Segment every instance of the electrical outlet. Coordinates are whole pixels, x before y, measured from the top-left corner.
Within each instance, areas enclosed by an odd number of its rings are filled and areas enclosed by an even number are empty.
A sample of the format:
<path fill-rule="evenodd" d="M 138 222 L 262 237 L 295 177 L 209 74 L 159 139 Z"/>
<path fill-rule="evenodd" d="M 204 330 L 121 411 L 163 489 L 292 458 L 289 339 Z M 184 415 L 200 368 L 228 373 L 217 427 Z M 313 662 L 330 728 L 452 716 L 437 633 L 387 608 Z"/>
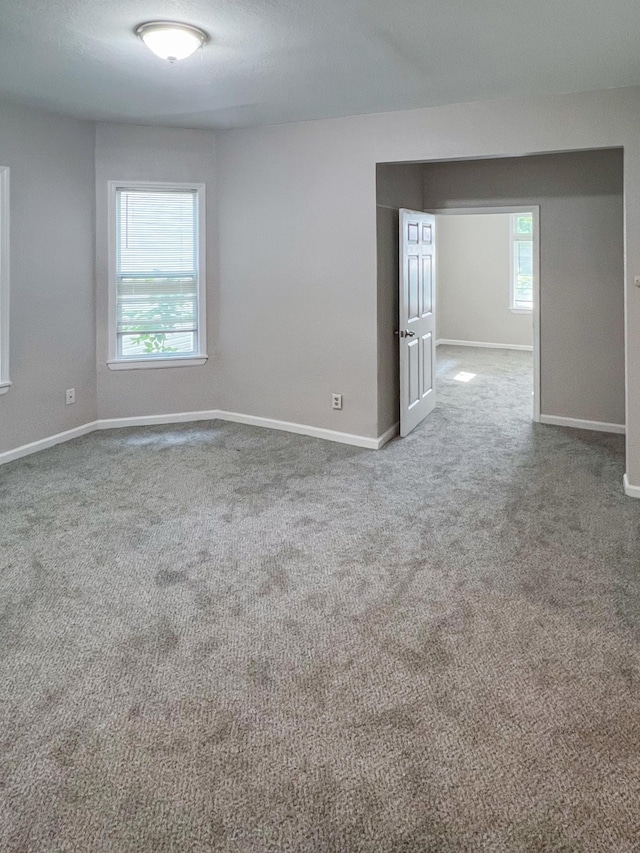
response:
<path fill-rule="evenodd" d="M 342 394 L 332 394 L 332 408 L 336 410 L 342 410 Z"/>
<path fill-rule="evenodd" d="M 75 390 L 76 389 L 72 388 L 66 390 L 66 405 L 74 404 L 75 402 Z"/>

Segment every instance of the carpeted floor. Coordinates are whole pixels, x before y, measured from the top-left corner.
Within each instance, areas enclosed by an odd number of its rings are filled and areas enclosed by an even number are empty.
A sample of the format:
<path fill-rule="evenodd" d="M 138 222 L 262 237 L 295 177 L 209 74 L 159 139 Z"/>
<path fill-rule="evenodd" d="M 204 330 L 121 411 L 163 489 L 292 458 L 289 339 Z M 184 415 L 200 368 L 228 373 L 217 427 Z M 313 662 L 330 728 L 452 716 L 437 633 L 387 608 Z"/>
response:
<path fill-rule="evenodd" d="M 440 405 L 416 433 L 377 452 L 221 422 L 97 433 L 0 468 L 0 849 L 5 853 L 206 853 L 397 853 L 640 851 L 640 504 L 622 496 L 623 438 L 531 424 L 530 354 L 440 347 Z M 477 374 L 468 384 L 453 380 L 460 369 Z"/>

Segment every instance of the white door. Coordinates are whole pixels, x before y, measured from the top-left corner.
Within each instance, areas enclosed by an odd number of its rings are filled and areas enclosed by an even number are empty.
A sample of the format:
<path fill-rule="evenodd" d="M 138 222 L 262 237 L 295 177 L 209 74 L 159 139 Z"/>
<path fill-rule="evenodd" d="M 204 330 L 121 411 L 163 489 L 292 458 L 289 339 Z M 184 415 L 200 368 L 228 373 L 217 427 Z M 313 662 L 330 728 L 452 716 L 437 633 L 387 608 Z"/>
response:
<path fill-rule="evenodd" d="M 435 379 L 436 360 L 435 353 L 436 336 L 435 323 L 435 215 L 403 209 L 400 213 L 399 255 L 400 259 L 399 294 L 400 399 L 400 433 L 402 437 L 407 435 L 434 409 L 436 400 Z"/>

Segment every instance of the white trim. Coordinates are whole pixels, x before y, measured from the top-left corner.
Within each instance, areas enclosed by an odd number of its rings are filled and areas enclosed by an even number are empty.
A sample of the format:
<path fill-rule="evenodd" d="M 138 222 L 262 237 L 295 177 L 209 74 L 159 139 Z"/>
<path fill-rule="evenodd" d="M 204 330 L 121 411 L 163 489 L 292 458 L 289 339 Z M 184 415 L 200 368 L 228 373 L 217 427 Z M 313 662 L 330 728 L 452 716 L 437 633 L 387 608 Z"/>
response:
<path fill-rule="evenodd" d="M 11 385 L 10 376 L 10 349 L 9 345 L 10 325 L 10 268 L 9 264 L 10 244 L 10 204 L 9 200 L 10 190 L 10 171 L 8 167 L 0 167 L 0 394 L 6 394 Z"/>
<path fill-rule="evenodd" d="M 470 207 L 458 207 L 431 209 L 431 208 L 424 211 L 435 215 L 474 215 L 497 214 L 528 213 L 537 206 L 533 205 L 505 206 L 498 206 L 488 205 L 490 206 Z"/>
<path fill-rule="evenodd" d="M 446 339 L 438 339 L 436 342 L 436 346 L 445 345 L 455 346 L 474 347 L 498 349 L 519 350 L 533 352 L 533 347 L 528 345 L 506 344 L 483 342 L 465 341 Z"/>
<path fill-rule="evenodd" d="M 623 477 L 623 483 L 624 491 L 626 495 L 632 498 L 640 498 L 640 486 L 636 486 L 630 485 L 626 472 Z"/>
<path fill-rule="evenodd" d="M 540 423 L 557 426 L 619 434 L 625 434 L 626 429 L 624 424 L 618 424 L 587 420 L 559 416 L 545 415 L 541 415 Z"/>
<path fill-rule="evenodd" d="M 0 453 L 0 464 L 4 464 L 62 443 L 95 431 L 97 428 L 97 422 L 91 422 L 71 429 L 27 444 L 11 450 Z"/>
<path fill-rule="evenodd" d="M 397 422 L 381 435 L 377 440 L 377 448 L 375 449 L 380 449 L 390 441 L 399 435 L 399 430 L 400 424 Z"/>
<path fill-rule="evenodd" d="M 96 422 L 96 430 L 110 429 L 127 429 L 128 427 L 147 426 L 154 426 L 157 424 L 183 424 L 192 421 L 214 421 L 219 418 L 217 410 L 213 409 L 211 411 L 199 412 L 177 412 L 167 415 L 141 415 L 137 417 L 123 418 L 104 418 Z"/>
<path fill-rule="evenodd" d="M 399 423 L 395 424 L 379 437 L 375 438 L 340 432 L 328 429 L 222 410 L 205 410 L 155 415 L 139 416 L 97 420 L 27 444 L 0 454 L 0 465 L 4 464 L 98 430 L 214 420 L 221 420 L 283 431 L 373 450 L 378 450 L 399 434 Z M 624 425 L 544 415 L 541 421 L 546 424 L 622 434 L 626 431 Z M 640 487 L 629 486 L 627 494 L 640 497 Z M 637 496 L 633 490 L 637 490 Z"/>
<path fill-rule="evenodd" d="M 221 410 L 207 410 L 155 415 L 139 416 L 97 420 L 49 437 L 0 453 L 0 465 L 40 451 L 80 436 L 99 430 L 214 420 L 221 420 L 283 431 L 373 450 L 379 449 L 398 433 L 398 423 L 386 431 L 381 437 L 375 438 L 340 432 L 323 428 Z"/>
<path fill-rule="evenodd" d="M 279 430 L 308 436 L 370 449 L 378 449 L 378 439 L 335 431 L 329 429 L 271 419 L 262 417 L 227 411 L 217 411 L 215 417 L 221 420 Z"/>
<path fill-rule="evenodd" d="M 532 301 L 533 367 L 533 422 L 541 422 L 541 372 L 540 363 L 541 359 L 540 350 L 540 319 L 541 315 L 540 302 L 540 273 L 541 263 L 540 234 L 540 205 L 532 205 L 531 210 L 533 218 L 533 284 Z"/>
<path fill-rule="evenodd" d="M 96 429 L 99 430 L 125 428 L 133 427 L 179 423 L 222 419 L 218 410 L 205 410 L 188 412 L 141 416 L 136 416 L 106 419 L 101 419 L 96 422 Z"/>
<path fill-rule="evenodd" d="M 201 366 L 205 364 L 208 358 L 207 354 L 180 358 L 132 359 L 123 359 L 106 362 L 109 370 L 121 370 L 162 368 L 189 367 Z"/>
<path fill-rule="evenodd" d="M 110 180 L 106 182 L 108 187 L 107 204 L 108 228 L 108 352 L 107 363 L 110 369 L 132 369 L 177 366 L 166 363 L 158 364 L 159 358 L 137 358 L 135 368 L 131 366 L 132 359 L 119 359 L 117 354 L 116 315 L 116 192 L 118 188 L 157 190 L 183 190 L 196 192 L 198 211 L 198 321 L 197 342 L 200 353 L 190 355 L 185 358 L 199 360 L 208 358 L 204 353 L 207 341 L 206 322 L 206 185 L 202 183 L 193 183 L 142 181 L 118 181 Z M 127 365 L 120 368 L 113 366 L 117 364 Z"/>
<path fill-rule="evenodd" d="M 97 429 L 105 429 L 122 428 L 161 424 L 181 423 L 194 421 L 219 420 L 244 424 L 309 436 L 371 449 L 378 449 L 378 439 L 344 433 L 317 427 L 222 410 L 205 411 L 109 419 L 99 420 L 97 424 Z"/>

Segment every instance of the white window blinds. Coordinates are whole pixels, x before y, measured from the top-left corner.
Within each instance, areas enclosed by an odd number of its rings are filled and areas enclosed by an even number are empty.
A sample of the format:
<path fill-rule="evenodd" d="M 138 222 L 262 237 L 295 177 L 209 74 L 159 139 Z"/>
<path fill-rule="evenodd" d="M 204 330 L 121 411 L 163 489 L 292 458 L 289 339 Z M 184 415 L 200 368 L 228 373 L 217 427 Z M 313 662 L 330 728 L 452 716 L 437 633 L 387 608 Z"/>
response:
<path fill-rule="evenodd" d="M 116 193 L 116 319 L 117 355 L 121 358 L 156 358 L 195 355 L 199 349 L 198 334 L 198 196 L 195 190 L 164 190 L 117 188 Z"/>

